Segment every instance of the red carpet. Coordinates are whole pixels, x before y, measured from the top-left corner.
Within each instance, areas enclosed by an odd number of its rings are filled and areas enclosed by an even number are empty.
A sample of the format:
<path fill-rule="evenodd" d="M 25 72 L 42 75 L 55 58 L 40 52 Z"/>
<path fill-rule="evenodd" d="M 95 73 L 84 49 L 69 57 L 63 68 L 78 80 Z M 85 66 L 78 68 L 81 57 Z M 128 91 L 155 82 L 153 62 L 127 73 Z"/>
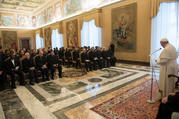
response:
<path fill-rule="evenodd" d="M 137 86 L 133 87 L 129 90 L 126 91 L 111 99 L 96 106 L 90 109 L 92 110 L 104 117 L 108 119 L 155 119 L 157 111 L 158 111 L 159 102 L 158 102 L 154 104 L 150 104 L 146 102 L 149 98 L 150 94 L 150 87 L 151 81 L 149 80 Z M 157 89 L 157 84 L 155 83 L 154 82 L 153 95 L 156 93 Z"/>

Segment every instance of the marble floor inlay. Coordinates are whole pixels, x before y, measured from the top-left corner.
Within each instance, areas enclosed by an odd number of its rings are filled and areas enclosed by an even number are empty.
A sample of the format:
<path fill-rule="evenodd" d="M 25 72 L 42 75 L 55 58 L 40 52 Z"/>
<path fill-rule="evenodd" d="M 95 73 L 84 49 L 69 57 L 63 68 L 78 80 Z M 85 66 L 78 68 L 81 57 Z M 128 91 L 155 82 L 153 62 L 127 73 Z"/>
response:
<path fill-rule="evenodd" d="M 0 103 L 0 119 L 5 119 L 5 118 L 2 106 L 1 101 Z"/>
<path fill-rule="evenodd" d="M 2 104 L 2 109 L 4 113 L 6 119 L 84 119 L 83 114 L 84 115 L 85 113 L 87 117 L 85 119 L 105 119 L 89 109 L 93 107 L 98 104 L 89 103 L 94 100 L 99 99 L 105 95 L 111 94 L 116 91 L 131 84 L 140 80 L 145 77 L 150 75 L 150 67 L 133 65 L 123 64 L 117 64 L 117 66 L 95 71 L 90 74 L 83 75 L 79 75 L 79 77 L 74 77 L 77 75 L 73 74 L 73 78 L 68 80 L 67 77 L 69 77 L 68 73 L 68 69 L 65 69 L 66 73 L 66 77 L 61 78 L 63 79 L 52 80 L 33 85 L 34 86 L 26 85 L 25 87 L 19 86 L 13 91 L 6 91 L 0 92 L 0 104 Z M 86 110 L 83 112 L 75 112 L 78 113 L 84 113 L 75 118 L 75 114 L 69 114 L 70 110 L 76 109 L 81 106 L 85 106 Z M 9 95 L 6 97 L 1 98 L 3 94 Z M 104 99 L 99 102 L 105 101 Z M 0 115 L 1 113 L 1 107 L 0 109 Z"/>
<path fill-rule="evenodd" d="M 27 108 L 26 109 L 24 105 L 23 104 L 23 103 L 15 92 L 14 90 L 4 90 L 6 91 L 0 92 L 0 101 L 4 112 L 5 118 L 6 119 L 33 119 Z"/>

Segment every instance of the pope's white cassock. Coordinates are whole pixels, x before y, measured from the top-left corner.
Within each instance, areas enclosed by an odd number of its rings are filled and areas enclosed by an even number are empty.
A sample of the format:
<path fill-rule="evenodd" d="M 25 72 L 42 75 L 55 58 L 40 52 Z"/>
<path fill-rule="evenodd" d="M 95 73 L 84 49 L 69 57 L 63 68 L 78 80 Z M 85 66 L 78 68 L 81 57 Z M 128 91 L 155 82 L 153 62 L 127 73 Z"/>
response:
<path fill-rule="evenodd" d="M 168 77 L 169 74 L 172 74 L 177 75 L 178 70 L 177 65 L 177 64 L 176 60 L 178 56 L 176 50 L 176 48 L 172 45 L 169 43 L 168 43 L 163 50 L 160 55 L 159 59 L 157 61 L 158 64 L 160 64 L 160 68 L 159 85 L 159 92 L 161 92 L 161 94 L 162 98 L 168 96 L 169 93 L 174 92 L 175 82 L 176 82 L 176 78 L 173 77 L 169 78 Z"/>

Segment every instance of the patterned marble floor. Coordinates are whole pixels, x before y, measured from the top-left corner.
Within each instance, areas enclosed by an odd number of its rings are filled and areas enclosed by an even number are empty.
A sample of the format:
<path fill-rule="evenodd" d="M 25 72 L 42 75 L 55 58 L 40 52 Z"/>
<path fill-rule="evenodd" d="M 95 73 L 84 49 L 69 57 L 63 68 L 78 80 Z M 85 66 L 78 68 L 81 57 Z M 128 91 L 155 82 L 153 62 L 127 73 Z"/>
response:
<path fill-rule="evenodd" d="M 28 85 L 24 86 L 19 86 L 14 90 L 7 90 L 0 92 L 0 119 L 59 119 L 102 119 L 105 117 L 102 117 L 96 113 L 90 110 L 90 108 L 111 98 L 118 94 L 122 90 L 126 90 L 129 85 L 136 85 L 140 82 L 145 80 L 150 77 L 150 73 L 151 69 L 150 67 L 134 65 L 124 64 L 117 64 L 117 66 L 91 72 L 87 74 L 81 75 L 79 73 L 79 77 L 72 77 L 74 78 L 67 77 L 63 77 L 63 78 L 40 83 L 33 86 Z M 155 68 L 156 74 L 158 76 L 158 68 Z M 66 76 L 65 72 L 69 70 L 65 69 L 64 73 Z"/>

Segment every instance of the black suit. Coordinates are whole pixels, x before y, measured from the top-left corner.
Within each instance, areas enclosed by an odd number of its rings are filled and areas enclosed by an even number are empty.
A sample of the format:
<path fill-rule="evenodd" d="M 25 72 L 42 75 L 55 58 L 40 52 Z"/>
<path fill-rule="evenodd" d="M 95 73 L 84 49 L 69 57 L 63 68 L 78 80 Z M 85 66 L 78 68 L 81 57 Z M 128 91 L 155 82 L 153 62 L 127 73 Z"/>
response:
<path fill-rule="evenodd" d="M 2 74 L 0 74 L 0 91 L 6 88 L 5 87 L 5 85 L 4 87 L 5 81 L 5 74 L 4 70 L 5 72 L 3 59 L 3 55 L 0 51 L 0 72 L 1 70 Z"/>
<path fill-rule="evenodd" d="M 70 49 L 69 51 L 68 49 L 65 53 L 65 58 L 67 61 L 67 66 L 70 67 L 72 63 L 72 58 Z"/>
<path fill-rule="evenodd" d="M 44 56 L 37 56 L 35 59 L 36 65 L 36 69 L 41 71 L 42 73 L 42 77 L 44 80 L 45 75 L 47 80 L 49 79 L 48 71 L 48 68 L 46 67 L 47 68 L 43 68 L 43 65 L 46 65 L 47 67 L 47 58 Z"/>
<path fill-rule="evenodd" d="M 73 61 L 77 62 L 76 63 L 76 67 L 77 69 L 80 64 L 79 55 L 79 51 L 76 51 L 76 49 L 73 53 Z"/>
<path fill-rule="evenodd" d="M 81 55 L 81 62 L 84 63 L 85 63 L 86 72 L 87 71 L 89 71 L 90 66 L 90 62 L 86 62 L 88 61 L 86 60 L 91 61 L 89 60 L 88 59 L 87 54 L 86 52 L 82 52 Z"/>
<path fill-rule="evenodd" d="M 29 68 L 34 67 L 35 67 L 34 63 L 32 58 L 28 59 L 26 59 L 22 60 L 22 68 L 25 73 L 30 73 L 29 77 L 30 75 L 30 83 L 33 83 L 34 79 L 35 79 L 38 84 L 38 80 L 37 71 L 36 69 L 32 70 Z"/>
<path fill-rule="evenodd" d="M 7 63 L 5 65 L 6 73 L 10 75 L 11 79 L 11 87 L 13 88 L 17 87 L 15 85 L 15 74 L 18 74 L 19 78 L 20 85 L 24 85 L 25 83 L 23 74 L 20 68 L 20 62 L 19 57 L 15 56 L 14 58 L 10 58 L 10 57 L 6 59 L 5 63 Z"/>
<path fill-rule="evenodd" d="M 64 66 L 64 50 L 60 49 L 58 53 L 60 64 L 63 64 Z"/>
<path fill-rule="evenodd" d="M 99 50 L 96 51 L 96 52 L 98 59 L 98 64 L 100 69 L 104 68 L 104 62 L 105 64 L 102 54 L 103 53 Z"/>
<path fill-rule="evenodd" d="M 177 95 L 172 96 L 168 96 L 168 100 L 167 103 L 163 104 L 163 103 L 160 104 L 158 112 L 156 119 L 171 119 L 171 116 L 172 112 L 179 112 L 179 92 L 177 93 L 175 94 Z"/>
<path fill-rule="evenodd" d="M 58 61 L 58 57 L 55 55 L 49 55 L 47 58 L 48 66 L 51 71 L 52 79 L 54 79 L 55 68 L 57 68 L 59 73 L 59 76 L 61 79 L 62 75 L 62 68 L 59 62 Z M 54 66 L 55 63 L 57 66 Z"/>

